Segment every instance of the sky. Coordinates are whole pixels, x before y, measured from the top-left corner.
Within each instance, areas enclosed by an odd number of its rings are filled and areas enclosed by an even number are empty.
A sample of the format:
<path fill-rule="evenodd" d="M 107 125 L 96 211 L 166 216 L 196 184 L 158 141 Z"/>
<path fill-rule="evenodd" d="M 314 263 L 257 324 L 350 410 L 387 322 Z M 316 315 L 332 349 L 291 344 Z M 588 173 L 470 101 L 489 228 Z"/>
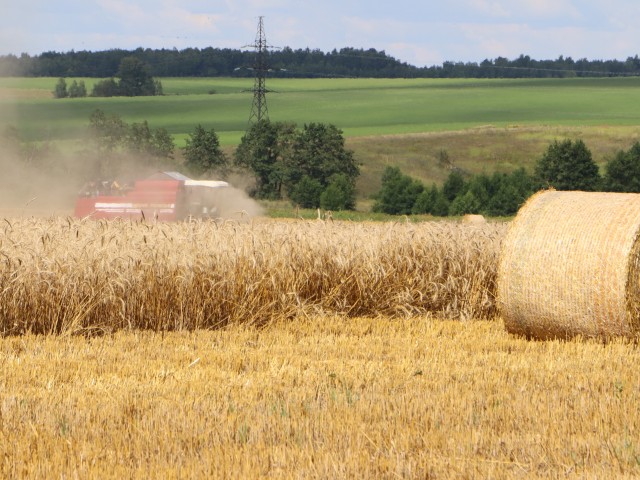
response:
<path fill-rule="evenodd" d="M 137 0 L 0 0 L 0 55 L 27 53 L 33 55 L 48 51 L 97 51 L 110 49 L 211 47 L 240 49 L 255 42 L 259 16 L 263 17 L 265 35 L 269 46 L 318 49 L 325 52 L 346 47 L 382 50 L 397 59 L 419 67 L 437 65 L 445 61 L 474 62 L 501 57 L 513 59 L 522 54 L 538 59 L 556 59 L 561 55 L 575 59 L 625 59 L 640 53 L 640 0 L 386 0 Z"/>

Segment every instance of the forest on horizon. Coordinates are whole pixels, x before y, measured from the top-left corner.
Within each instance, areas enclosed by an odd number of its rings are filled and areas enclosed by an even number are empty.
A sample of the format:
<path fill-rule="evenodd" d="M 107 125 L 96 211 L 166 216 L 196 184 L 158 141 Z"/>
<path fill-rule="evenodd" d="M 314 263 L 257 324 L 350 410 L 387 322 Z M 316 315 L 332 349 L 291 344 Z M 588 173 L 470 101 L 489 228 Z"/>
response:
<path fill-rule="evenodd" d="M 552 60 L 537 60 L 523 54 L 514 59 L 499 57 L 478 62 L 459 62 L 447 61 L 439 65 L 419 67 L 406 63 L 373 48 L 363 49 L 347 47 L 326 52 L 316 49 L 294 49 L 287 47 L 278 50 L 268 51 L 266 60 L 269 67 L 269 76 L 281 78 L 346 77 L 361 78 L 546 78 L 640 76 L 640 59 L 637 54 L 624 60 L 590 60 L 585 58 L 576 60 L 562 56 Z M 82 77 L 105 78 L 116 76 L 122 58 L 133 56 L 148 64 L 152 75 L 156 77 L 203 77 L 254 76 L 253 67 L 256 60 L 256 52 L 248 50 L 207 47 L 208 48 L 164 49 L 138 48 L 134 50 L 114 49 L 95 51 L 46 52 L 33 56 L 26 53 L 0 56 L 0 76 L 49 77 Z"/>

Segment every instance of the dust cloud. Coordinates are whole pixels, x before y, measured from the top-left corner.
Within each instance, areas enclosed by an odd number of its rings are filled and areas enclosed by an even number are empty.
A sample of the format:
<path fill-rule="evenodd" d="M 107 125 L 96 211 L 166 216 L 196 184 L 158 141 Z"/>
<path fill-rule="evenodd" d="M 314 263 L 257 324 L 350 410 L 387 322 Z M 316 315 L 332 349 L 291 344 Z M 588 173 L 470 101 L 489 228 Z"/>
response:
<path fill-rule="evenodd" d="M 58 145 L 52 142 L 23 142 L 19 131 L 11 124 L 0 125 L 0 214 L 12 216 L 33 215 L 33 216 L 72 215 L 78 191 L 90 176 L 95 163 L 82 152 L 62 151 Z"/>
<path fill-rule="evenodd" d="M 53 145 L 45 144 L 38 145 L 21 142 L 15 128 L 8 126 L 0 135 L 0 216 L 34 216 L 73 215 L 77 196 L 89 181 L 98 183 L 115 181 L 122 185 L 133 184 L 134 180 L 146 178 L 161 171 L 180 171 L 179 166 L 167 164 L 150 164 L 149 159 L 131 155 L 120 154 L 111 158 L 91 149 L 91 142 L 86 142 L 82 150 L 73 152 L 62 152 Z M 239 177 L 227 179 L 231 187 L 221 189 L 216 198 L 216 207 L 221 218 L 245 219 L 263 215 L 264 209 L 242 189 L 237 187 L 245 182 Z"/>
<path fill-rule="evenodd" d="M 77 196 L 87 182 L 116 181 L 121 184 L 131 183 L 136 180 L 145 178 L 161 171 L 181 171 L 176 161 L 160 162 L 134 154 L 102 151 L 90 135 L 75 142 L 24 142 L 17 127 L 19 115 L 16 105 L 20 90 L 16 89 L 12 96 L 12 89 L 4 89 L 0 98 L 0 217 L 73 215 Z M 243 187 L 249 185 L 248 180 L 238 175 L 227 178 L 220 178 L 228 181 L 232 187 L 224 189 L 218 200 L 218 213 L 222 218 L 245 219 L 264 214 L 262 207 L 245 193 Z"/>
<path fill-rule="evenodd" d="M 140 158 L 133 155 L 120 155 L 105 167 L 105 157 L 85 146 L 83 151 L 64 154 L 51 145 L 30 145 L 22 143 L 15 135 L 15 130 L 10 127 L 4 132 L 0 132 L 0 217 L 31 216 L 72 216 L 78 194 L 89 181 L 100 183 L 105 180 L 110 184 L 114 179 L 121 185 L 131 184 L 138 179 L 143 179 L 161 171 L 174 171 L 181 169 L 175 165 L 150 165 L 147 158 Z M 245 220 L 264 214 L 264 209 L 242 189 L 235 186 L 244 184 L 240 177 L 226 179 L 231 186 L 221 189 L 216 198 L 217 215 L 223 218 Z"/>
<path fill-rule="evenodd" d="M 38 162 L 28 163 L 10 146 L 0 144 L 0 213 L 4 215 L 35 215 L 39 216 L 58 215 L 69 215 L 73 213 L 73 207 L 77 189 L 76 184 L 70 177 L 50 172 Z"/>
<path fill-rule="evenodd" d="M 262 206 L 248 196 L 244 191 L 234 187 L 225 188 L 217 198 L 217 206 L 219 216 L 224 219 L 229 219 L 246 220 L 258 216 L 262 216 L 264 213 Z"/>
<path fill-rule="evenodd" d="M 0 101 L 1 116 L 0 121 L 0 214 L 7 216 L 24 215 L 64 215 L 73 213 L 73 202 L 77 188 L 78 179 L 72 177 L 73 167 L 70 163 L 71 158 L 64 158 L 53 144 L 46 142 L 23 142 L 20 133 L 16 127 L 18 116 L 15 103 L 17 98 L 11 97 L 6 90 Z"/>
<path fill-rule="evenodd" d="M 73 210 L 73 200 L 75 196 L 77 179 L 71 178 L 67 158 L 61 163 L 54 146 L 46 142 L 23 142 L 16 126 L 20 117 L 15 103 L 24 92 L 19 89 L 5 88 L 0 98 L 0 214 L 4 216 L 31 215 L 71 214 Z M 0 70 L 0 76 L 4 76 L 4 72 Z"/>
<path fill-rule="evenodd" d="M 218 205 L 219 213 L 222 218 L 247 219 L 264 215 L 265 211 L 263 207 L 246 193 L 254 185 L 254 180 L 237 174 L 230 174 L 226 179 L 231 186 L 230 188 L 226 188 L 222 194 L 218 198 Z"/>

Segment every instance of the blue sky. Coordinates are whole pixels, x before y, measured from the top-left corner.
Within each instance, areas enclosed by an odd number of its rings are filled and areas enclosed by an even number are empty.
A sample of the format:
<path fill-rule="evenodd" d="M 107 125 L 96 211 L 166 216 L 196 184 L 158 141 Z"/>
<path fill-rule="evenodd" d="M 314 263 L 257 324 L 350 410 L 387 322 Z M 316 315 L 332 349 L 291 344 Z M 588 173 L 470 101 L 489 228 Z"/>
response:
<path fill-rule="evenodd" d="M 0 0 L 0 54 L 40 53 L 45 51 L 102 50 L 113 48 L 174 48 L 200 47 L 240 48 L 255 41 L 258 16 L 263 16 L 267 40 L 272 46 L 329 50 L 342 47 L 375 48 L 416 66 L 440 64 L 444 61 L 480 61 L 500 56 L 512 58 L 525 54 L 537 59 L 556 58 L 561 55 L 589 59 L 623 59 L 640 53 L 640 1 L 636 0 L 405 0 L 386 1 L 334 0 L 28 0 Z"/>

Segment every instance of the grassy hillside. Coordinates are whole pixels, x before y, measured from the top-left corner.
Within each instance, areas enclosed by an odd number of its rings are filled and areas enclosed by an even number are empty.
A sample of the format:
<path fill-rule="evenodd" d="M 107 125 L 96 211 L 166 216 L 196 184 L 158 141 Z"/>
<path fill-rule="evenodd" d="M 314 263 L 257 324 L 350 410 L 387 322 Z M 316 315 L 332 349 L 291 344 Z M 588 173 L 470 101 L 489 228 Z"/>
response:
<path fill-rule="evenodd" d="M 269 117 L 275 121 L 291 121 L 300 125 L 311 122 L 333 123 L 343 130 L 348 144 L 362 164 L 362 176 L 358 185 L 360 194 L 365 198 L 378 189 L 380 175 L 386 164 L 398 165 L 406 172 L 426 182 L 441 181 L 449 171 L 437 161 L 443 149 L 455 165 L 471 172 L 529 166 L 539 157 L 551 140 L 568 137 L 584 139 L 599 164 L 619 148 L 626 148 L 640 136 L 640 114 L 636 106 L 640 100 L 640 78 L 592 78 L 588 79 L 521 79 L 509 80 L 443 79 L 269 79 L 266 86 L 275 92 L 268 94 Z M 0 127 L 14 124 L 28 140 L 65 139 L 70 146 L 81 135 L 93 110 L 99 108 L 110 114 L 119 114 L 127 123 L 147 120 L 152 128 L 165 127 L 182 147 L 185 138 L 199 123 L 218 132 L 222 144 L 232 152 L 246 128 L 251 105 L 253 80 L 249 78 L 163 78 L 165 96 L 138 98 L 92 98 L 55 100 L 51 94 L 57 78 L 0 78 Z M 95 79 L 83 79 L 90 90 Z"/>
<path fill-rule="evenodd" d="M 535 163 L 553 140 L 561 140 L 567 138 L 584 140 L 602 170 L 608 158 L 621 149 L 628 149 L 634 141 L 640 140 L 640 126 L 588 126 L 515 125 L 504 127 L 482 127 L 446 132 L 428 132 L 416 134 L 385 135 L 347 138 L 347 146 L 356 152 L 362 163 L 358 186 L 361 196 L 366 198 L 379 189 L 382 172 L 387 165 L 399 166 L 402 171 L 428 184 L 432 182 L 442 183 L 451 170 L 439 160 L 444 151 L 452 164 L 470 173 L 509 171 L 522 166 L 531 171 Z"/>

